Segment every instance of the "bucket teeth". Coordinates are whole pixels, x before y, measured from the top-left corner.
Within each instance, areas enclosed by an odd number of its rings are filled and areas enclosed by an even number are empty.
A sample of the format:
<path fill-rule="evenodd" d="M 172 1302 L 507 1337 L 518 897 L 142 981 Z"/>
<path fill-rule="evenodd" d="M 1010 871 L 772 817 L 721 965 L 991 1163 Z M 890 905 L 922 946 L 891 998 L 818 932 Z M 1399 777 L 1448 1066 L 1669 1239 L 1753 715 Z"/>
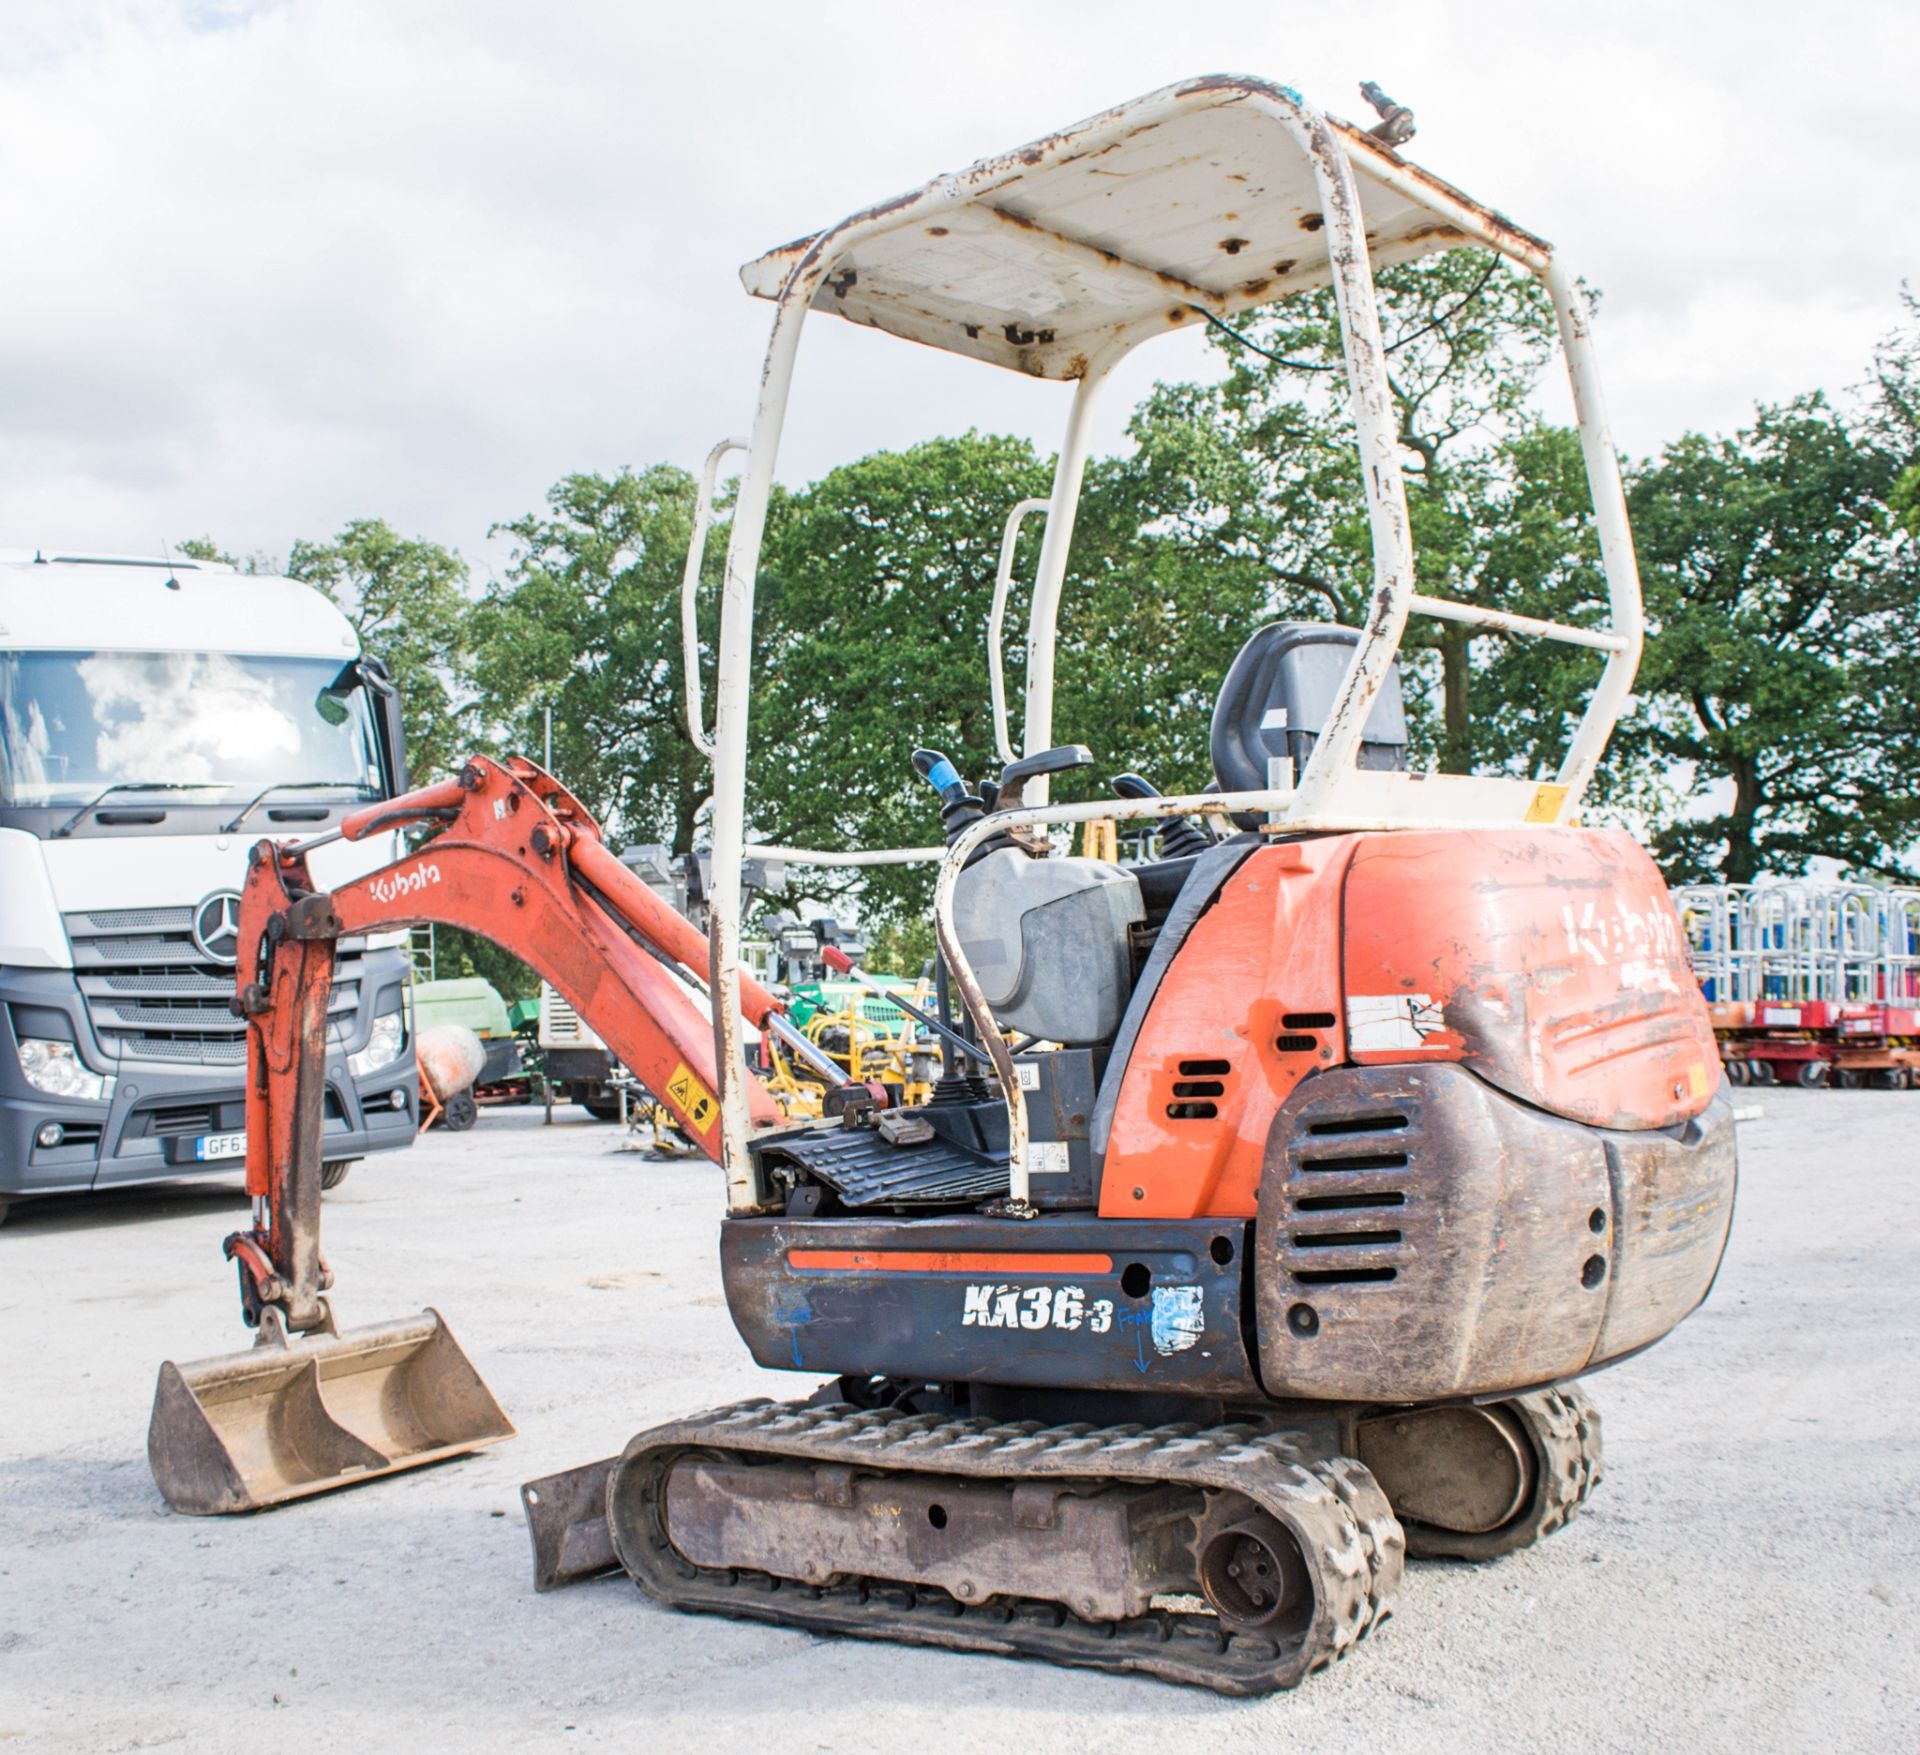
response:
<path fill-rule="evenodd" d="M 417 1317 L 180 1365 L 168 1361 L 160 1369 L 149 1430 L 149 1460 L 156 1483 L 172 1508 L 195 1516 L 250 1511 L 442 1460 L 506 1439 L 515 1430 L 436 1311 Z"/>

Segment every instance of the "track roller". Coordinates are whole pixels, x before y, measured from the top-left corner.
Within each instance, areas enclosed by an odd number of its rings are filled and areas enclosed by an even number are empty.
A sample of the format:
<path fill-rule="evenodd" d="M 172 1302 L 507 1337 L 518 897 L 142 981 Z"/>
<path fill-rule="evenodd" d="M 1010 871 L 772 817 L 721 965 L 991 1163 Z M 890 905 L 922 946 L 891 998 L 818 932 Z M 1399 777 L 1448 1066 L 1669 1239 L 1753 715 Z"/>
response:
<path fill-rule="evenodd" d="M 1486 1561 L 1526 1548 L 1570 1522 L 1603 1476 L 1601 1415 L 1580 1389 L 1570 1387 L 1536 1392 L 1483 1406 L 1462 1404 L 1412 1409 L 1371 1417 L 1359 1424 L 1355 1448 L 1395 1505 L 1410 1557 Z"/>

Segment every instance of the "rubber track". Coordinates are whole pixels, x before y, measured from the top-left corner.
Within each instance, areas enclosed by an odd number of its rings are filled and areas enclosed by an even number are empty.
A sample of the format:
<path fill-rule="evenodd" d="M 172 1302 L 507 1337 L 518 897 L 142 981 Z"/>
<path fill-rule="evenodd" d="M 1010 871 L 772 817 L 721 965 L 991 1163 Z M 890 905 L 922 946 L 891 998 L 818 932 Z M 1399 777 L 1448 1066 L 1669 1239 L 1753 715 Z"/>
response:
<path fill-rule="evenodd" d="M 1412 1556 L 1484 1561 L 1498 1558 L 1529 1546 L 1569 1524 L 1604 1477 L 1601 1415 L 1582 1390 L 1572 1386 L 1520 1395 L 1501 1404 L 1517 1413 L 1534 1445 L 1537 1470 L 1536 1489 L 1528 1506 L 1507 1524 L 1486 1533 L 1466 1533 L 1409 1521 L 1405 1528 L 1407 1551 Z"/>
<path fill-rule="evenodd" d="M 1291 1687 L 1342 1656 L 1389 1614 L 1400 1576 L 1405 1542 L 1385 1496 L 1364 1466 L 1347 1457 L 1326 1458 L 1281 1435 L 1244 1427 L 999 1424 L 941 1415 L 756 1401 L 715 1410 L 642 1433 L 629 1444 L 610 1484 L 608 1502 L 615 1550 L 642 1590 L 669 1606 L 758 1620 L 814 1631 L 1043 1659 L 1059 1664 L 1144 1674 L 1240 1696 Z M 690 1449 L 742 1458 L 774 1458 L 980 1479 L 1160 1482 L 1244 1493 L 1299 1537 L 1315 1581 L 1316 1609 L 1308 1630 L 1290 1645 L 1231 1628 L 1210 1613 L 1159 1607 L 1121 1622 L 1084 1621 L 1053 1601 L 1001 1596 L 973 1606 L 936 1587 L 868 1577 L 815 1586 L 751 1570 L 697 1568 L 672 1546 L 663 1518 L 665 1480 L 675 1460 Z"/>

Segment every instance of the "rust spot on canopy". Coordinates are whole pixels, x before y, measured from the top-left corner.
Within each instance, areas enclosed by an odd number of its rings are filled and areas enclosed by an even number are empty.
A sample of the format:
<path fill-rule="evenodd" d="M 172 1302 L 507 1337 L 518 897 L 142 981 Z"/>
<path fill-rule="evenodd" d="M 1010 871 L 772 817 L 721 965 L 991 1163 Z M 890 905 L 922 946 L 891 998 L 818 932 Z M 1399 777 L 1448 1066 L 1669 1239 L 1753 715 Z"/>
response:
<path fill-rule="evenodd" d="M 1167 311 L 1167 320 L 1174 323 L 1184 322 L 1187 313 L 1185 308 L 1176 306 Z"/>
<path fill-rule="evenodd" d="M 1192 308 L 1214 311 L 1266 301 L 1338 276 L 1365 247 L 1358 236 L 1332 261 L 1324 253 L 1332 209 L 1309 210 L 1306 202 L 1335 200 L 1312 181 L 1343 150 L 1371 210 L 1354 213 L 1377 249 L 1400 258 L 1481 238 L 1541 271 L 1548 248 L 1347 123 L 1316 116 L 1290 88 L 1251 78 L 1217 76 L 1177 85 L 927 184 L 749 264 L 742 277 L 755 296 L 775 298 L 808 291 L 817 310 L 1042 376 L 1068 376 L 1074 359 L 1137 336 L 1155 294 L 1183 308 L 1166 326 L 1184 326 Z M 1312 256 L 1249 264 L 1240 281 L 1216 287 L 1206 250 L 1236 258 L 1285 230 L 1289 219 L 1312 238 Z M 956 238 L 968 243 L 964 289 L 947 285 L 958 260 L 930 247 Z M 1155 216 L 1184 208 L 1186 222 L 1170 237 Z M 890 229 L 921 201 L 919 222 Z M 857 253 L 858 283 L 842 278 Z M 999 341 L 1009 328 L 1033 343 Z M 1041 322 L 1051 325 L 1051 343 L 1037 339 Z M 1155 133 L 1172 125 L 1162 150 Z"/>

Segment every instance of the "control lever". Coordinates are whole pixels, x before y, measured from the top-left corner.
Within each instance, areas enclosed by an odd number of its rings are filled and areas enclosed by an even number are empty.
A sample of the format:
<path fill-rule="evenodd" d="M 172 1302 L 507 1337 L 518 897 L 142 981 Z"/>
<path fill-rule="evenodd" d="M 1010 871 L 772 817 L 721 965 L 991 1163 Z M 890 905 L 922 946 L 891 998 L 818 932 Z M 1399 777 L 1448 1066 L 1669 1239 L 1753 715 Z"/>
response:
<path fill-rule="evenodd" d="M 1042 751 L 1007 764 L 1002 770 L 997 785 L 998 797 L 1006 800 L 1022 789 L 1028 780 L 1091 765 L 1094 759 L 1090 750 L 1085 746 L 1074 744 Z"/>
<path fill-rule="evenodd" d="M 1182 858 L 1197 856 L 1215 844 L 1215 837 L 1202 818 L 1170 817 L 1162 821 L 1160 835 L 1163 857 Z M 1140 774 L 1129 772 L 1112 777 L 1112 790 L 1122 799 L 1144 799 L 1165 796 Z"/>
<path fill-rule="evenodd" d="M 939 794 L 945 842 L 950 847 L 991 809 L 992 805 L 978 792 L 970 792 L 965 781 L 943 753 L 929 749 L 915 749 L 911 758 L 914 769 Z M 991 852 L 1016 845 L 1009 836 L 999 834 L 988 837 L 970 856 L 967 862 L 970 866 Z"/>
<path fill-rule="evenodd" d="M 825 946 L 822 952 L 822 961 L 837 973 L 857 984 L 869 994 L 887 1001 L 935 1034 L 959 1054 L 987 1066 L 992 1063 L 989 1053 L 894 991 L 878 986 L 863 968 L 857 965 L 835 946 Z"/>

